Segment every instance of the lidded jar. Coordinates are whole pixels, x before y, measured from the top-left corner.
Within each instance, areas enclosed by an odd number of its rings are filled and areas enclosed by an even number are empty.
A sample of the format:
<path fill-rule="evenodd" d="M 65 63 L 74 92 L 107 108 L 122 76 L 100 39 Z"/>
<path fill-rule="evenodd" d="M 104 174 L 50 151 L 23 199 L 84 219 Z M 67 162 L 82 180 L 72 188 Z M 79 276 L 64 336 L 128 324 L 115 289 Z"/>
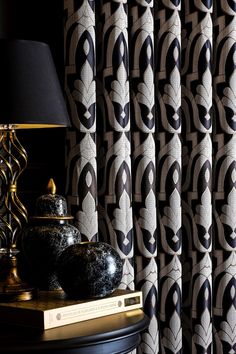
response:
<path fill-rule="evenodd" d="M 56 194 L 56 187 L 53 180 L 51 178 L 48 185 L 48 193 L 39 197 L 36 201 L 36 209 L 35 216 L 31 218 L 29 224 L 24 228 L 22 236 L 22 251 L 26 268 L 30 270 L 28 273 L 29 281 L 40 290 L 56 290 L 61 288 L 56 275 L 56 266 L 57 260 L 60 255 L 68 246 L 81 242 L 81 236 L 79 230 L 68 222 L 74 218 L 67 214 L 67 204 L 66 200 L 63 196 Z"/>

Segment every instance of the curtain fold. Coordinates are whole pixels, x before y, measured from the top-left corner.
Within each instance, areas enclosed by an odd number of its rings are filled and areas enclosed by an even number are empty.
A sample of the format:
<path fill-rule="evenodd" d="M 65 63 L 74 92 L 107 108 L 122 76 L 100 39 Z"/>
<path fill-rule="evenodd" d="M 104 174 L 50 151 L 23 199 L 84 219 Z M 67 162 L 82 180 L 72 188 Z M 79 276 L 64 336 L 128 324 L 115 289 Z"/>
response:
<path fill-rule="evenodd" d="M 217 3 L 215 0 L 214 5 L 214 64 L 213 87 L 214 127 L 213 131 L 214 161 L 214 184 L 213 197 L 214 203 L 213 218 L 214 222 L 213 277 L 214 282 L 213 311 L 215 348 L 217 353 L 227 352 L 232 353 L 236 350 L 236 320 L 235 311 L 236 305 L 235 276 L 236 272 L 235 251 L 236 242 L 235 225 L 236 220 L 235 205 L 236 198 L 235 180 L 236 157 L 235 132 L 235 111 L 236 83 L 235 78 L 236 58 L 235 54 L 236 46 L 236 34 L 235 30 L 236 20 L 236 5 L 229 1 Z"/>
<path fill-rule="evenodd" d="M 186 0 L 109 0 L 64 0 L 65 92 L 73 127 L 67 131 L 67 183 L 66 190 L 69 208 L 84 239 L 107 241 L 119 252 L 124 264 L 121 288 L 140 289 L 144 296 L 144 310 L 150 319 L 149 327 L 143 336 L 137 353 L 227 353 L 232 354 L 236 352 L 236 293 L 235 284 L 236 264 L 235 249 L 236 227 L 236 143 L 235 139 L 236 93 L 236 7 L 233 1 L 196 0 L 191 2 Z"/>

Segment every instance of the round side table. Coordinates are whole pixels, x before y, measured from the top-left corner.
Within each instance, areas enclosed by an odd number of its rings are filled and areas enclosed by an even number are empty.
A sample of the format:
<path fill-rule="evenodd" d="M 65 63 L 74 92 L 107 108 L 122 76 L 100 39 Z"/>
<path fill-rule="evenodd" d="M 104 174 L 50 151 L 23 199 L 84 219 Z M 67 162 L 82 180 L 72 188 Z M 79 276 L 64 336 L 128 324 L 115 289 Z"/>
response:
<path fill-rule="evenodd" d="M 59 327 L 43 331 L 38 329 L 26 327 L 16 327 L 4 324 L 0 324 L 0 352 L 5 354 L 33 354 L 41 353 L 48 354 L 96 354 L 100 353 L 105 354 L 123 354 L 128 353 L 137 347 L 140 341 L 140 333 L 147 328 L 149 322 L 148 318 L 141 309 L 138 309 L 117 314 L 106 316 L 99 318 Z"/>

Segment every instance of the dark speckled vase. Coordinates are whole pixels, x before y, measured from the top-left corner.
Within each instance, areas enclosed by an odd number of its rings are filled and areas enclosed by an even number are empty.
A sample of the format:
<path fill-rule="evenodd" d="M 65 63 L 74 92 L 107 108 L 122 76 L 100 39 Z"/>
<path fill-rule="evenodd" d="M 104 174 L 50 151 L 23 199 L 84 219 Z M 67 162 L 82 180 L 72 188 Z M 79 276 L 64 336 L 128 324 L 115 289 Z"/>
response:
<path fill-rule="evenodd" d="M 77 243 L 81 241 L 81 236 L 79 230 L 68 222 L 74 218 L 67 215 L 67 205 L 65 197 L 55 194 L 55 191 L 39 197 L 36 202 L 36 216 L 30 219 L 29 225 L 23 230 L 22 239 L 22 251 L 25 261 L 25 265 L 30 271 L 28 274 L 28 281 L 41 290 L 56 290 L 61 288 L 56 276 L 55 271 L 57 260 L 61 253 L 69 246 Z"/>
<path fill-rule="evenodd" d="M 83 242 L 79 244 L 72 245 L 62 252 L 58 259 L 57 276 L 62 288 L 69 297 L 77 299 L 100 298 L 110 295 L 119 285 L 122 279 L 123 267 L 122 261 L 117 251 L 111 246 L 103 242 Z"/>

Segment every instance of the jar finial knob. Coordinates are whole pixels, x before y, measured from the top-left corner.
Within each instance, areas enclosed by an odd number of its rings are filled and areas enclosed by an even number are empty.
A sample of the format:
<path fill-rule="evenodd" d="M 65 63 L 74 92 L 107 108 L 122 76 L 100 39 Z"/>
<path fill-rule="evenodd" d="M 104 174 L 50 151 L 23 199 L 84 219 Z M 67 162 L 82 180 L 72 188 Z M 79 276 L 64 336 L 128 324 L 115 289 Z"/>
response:
<path fill-rule="evenodd" d="M 56 186 L 53 179 L 51 177 L 50 179 L 47 186 L 48 192 L 53 195 L 57 194 L 56 193 Z"/>

